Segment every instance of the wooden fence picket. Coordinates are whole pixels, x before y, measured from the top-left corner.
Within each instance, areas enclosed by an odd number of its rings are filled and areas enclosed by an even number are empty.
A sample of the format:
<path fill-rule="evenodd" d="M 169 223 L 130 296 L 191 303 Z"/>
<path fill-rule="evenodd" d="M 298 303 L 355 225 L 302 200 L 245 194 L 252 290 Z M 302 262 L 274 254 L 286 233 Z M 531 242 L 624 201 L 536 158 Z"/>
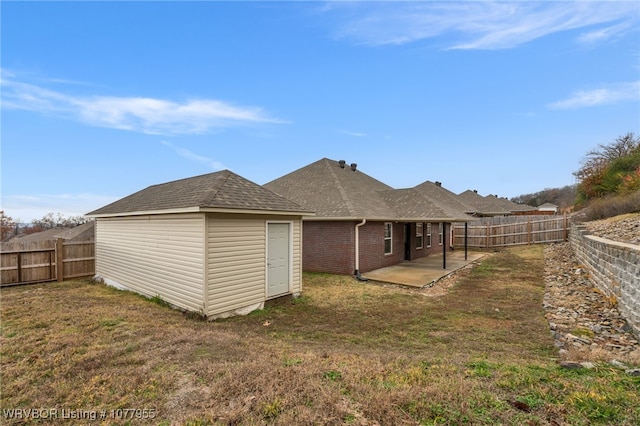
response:
<path fill-rule="evenodd" d="M 472 248 L 486 248 L 505 247 L 509 246 L 559 242 L 568 240 L 569 217 L 565 216 L 517 216 L 482 218 L 475 222 L 469 222 L 467 226 L 467 247 Z M 453 227 L 453 247 L 464 247 L 465 225 L 457 222 Z"/>
<path fill-rule="evenodd" d="M 58 281 L 62 281 L 66 279 L 93 276 L 95 272 L 95 243 L 93 239 L 79 242 L 66 242 L 61 239 L 37 242 L 11 250 L 3 250 L 0 254 L 0 287 L 32 283 Z"/>

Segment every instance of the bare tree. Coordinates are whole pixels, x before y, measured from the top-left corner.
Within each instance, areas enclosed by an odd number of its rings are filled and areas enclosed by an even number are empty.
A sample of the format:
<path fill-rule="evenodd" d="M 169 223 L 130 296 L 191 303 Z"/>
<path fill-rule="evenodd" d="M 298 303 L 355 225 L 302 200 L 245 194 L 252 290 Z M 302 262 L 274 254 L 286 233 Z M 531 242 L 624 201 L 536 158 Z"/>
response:
<path fill-rule="evenodd" d="M 0 241 L 4 241 L 15 234 L 16 222 L 9 216 L 5 214 L 4 210 L 0 210 Z"/>
<path fill-rule="evenodd" d="M 640 149 L 640 139 L 631 132 L 623 136 L 618 137 L 615 141 L 609 144 L 600 144 L 597 149 L 589 151 L 582 162 L 579 170 L 574 173 L 579 182 L 578 192 L 587 199 L 601 196 L 606 192 L 603 188 L 603 183 L 609 166 L 618 160 L 632 155 Z"/>
<path fill-rule="evenodd" d="M 586 153 L 587 161 L 592 160 L 597 163 L 604 162 L 608 163 L 620 158 L 631 154 L 634 150 L 640 146 L 640 137 L 633 136 L 635 134 L 631 132 L 623 136 L 619 137 L 612 143 L 608 145 L 602 144 L 598 145 L 598 149 Z"/>

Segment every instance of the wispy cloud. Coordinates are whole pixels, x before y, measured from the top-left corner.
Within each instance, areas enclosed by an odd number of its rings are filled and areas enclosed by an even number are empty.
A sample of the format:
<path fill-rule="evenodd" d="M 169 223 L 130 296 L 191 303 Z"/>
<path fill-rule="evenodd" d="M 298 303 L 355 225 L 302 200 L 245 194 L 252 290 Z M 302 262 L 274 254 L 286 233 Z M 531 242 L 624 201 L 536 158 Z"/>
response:
<path fill-rule="evenodd" d="M 50 213 L 60 213 L 66 216 L 81 216 L 91 211 L 115 201 L 119 197 L 98 194 L 86 193 L 78 193 L 76 194 L 64 193 L 62 194 L 41 194 L 35 195 L 3 194 L 2 199 L 2 209 L 15 220 L 19 220 L 24 223 L 28 223 L 35 219 L 39 219 Z"/>
<path fill-rule="evenodd" d="M 640 81 L 625 83 L 619 83 L 596 89 L 576 91 L 567 98 L 550 104 L 547 106 L 552 109 L 575 109 L 623 102 L 636 101 L 640 101 Z"/>
<path fill-rule="evenodd" d="M 503 2 L 471 1 L 466 2 L 409 2 L 403 3 L 391 2 L 333 3 L 331 7 L 325 7 L 325 13 L 334 13 L 340 22 L 334 34 L 339 38 L 348 39 L 360 44 L 371 45 L 405 44 L 421 40 L 447 36 L 455 41 L 442 42 L 447 49 L 507 49 L 558 32 L 624 20 L 622 27 L 640 19 L 636 2 L 587 2 L 577 1 L 535 2 Z M 609 32 L 622 31 L 623 27 L 614 28 Z"/>
<path fill-rule="evenodd" d="M 618 24 L 582 33 L 577 39 L 579 42 L 587 44 L 595 44 L 618 38 L 630 31 L 636 29 L 629 20 Z"/>
<path fill-rule="evenodd" d="M 366 133 L 350 131 L 348 130 L 338 130 L 338 132 L 351 136 L 358 137 L 366 137 L 367 135 Z"/>
<path fill-rule="evenodd" d="M 78 96 L 15 80 L 15 75 L 4 71 L 0 84 L 2 88 L 2 108 L 27 110 L 44 114 L 49 114 L 79 121 L 95 126 L 126 130 L 142 133 L 165 135 L 190 134 L 203 134 L 218 129 L 233 126 L 260 123 L 286 123 L 268 116 L 261 108 L 236 106 L 222 101 L 209 99 L 191 99 L 183 101 L 177 101 L 145 97 Z"/>
<path fill-rule="evenodd" d="M 180 156 L 188 160 L 205 165 L 216 171 L 225 169 L 225 165 L 220 162 L 207 157 L 196 154 L 189 150 L 184 148 L 178 147 L 166 141 L 161 141 L 161 143 L 176 152 Z"/>

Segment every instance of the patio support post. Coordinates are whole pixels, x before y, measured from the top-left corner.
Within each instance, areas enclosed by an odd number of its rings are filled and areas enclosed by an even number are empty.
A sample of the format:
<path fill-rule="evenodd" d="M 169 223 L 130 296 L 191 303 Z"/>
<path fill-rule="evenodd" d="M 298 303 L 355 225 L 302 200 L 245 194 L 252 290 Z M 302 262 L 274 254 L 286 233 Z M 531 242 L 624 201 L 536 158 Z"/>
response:
<path fill-rule="evenodd" d="M 465 260 L 467 260 L 468 250 L 468 222 L 465 222 L 464 225 L 464 240 Z"/>
<path fill-rule="evenodd" d="M 447 231 L 446 227 L 447 223 L 443 221 L 443 269 L 446 269 L 446 261 L 447 243 Z"/>

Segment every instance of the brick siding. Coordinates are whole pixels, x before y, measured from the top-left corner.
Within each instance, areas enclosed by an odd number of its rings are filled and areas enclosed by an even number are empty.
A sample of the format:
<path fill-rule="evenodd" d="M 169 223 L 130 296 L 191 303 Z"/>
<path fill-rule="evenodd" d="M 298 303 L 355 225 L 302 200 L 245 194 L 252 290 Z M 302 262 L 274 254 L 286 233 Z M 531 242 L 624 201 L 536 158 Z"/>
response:
<path fill-rule="evenodd" d="M 321 272 L 341 274 L 353 274 L 355 266 L 355 248 L 354 244 L 355 228 L 358 221 L 303 221 L 303 270 L 311 272 Z M 364 273 L 372 270 L 401 263 L 405 260 L 405 224 L 392 222 L 392 254 L 384 254 L 384 222 L 370 221 L 359 228 L 360 248 L 360 272 Z M 416 249 L 416 228 L 415 223 L 410 223 L 410 260 L 442 252 L 443 246 L 438 243 L 438 223 L 432 224 L 432 242 L 431 247 L 427 247 L 426 224 L 423 229 L 423 248 Z M 447 230 L 451 229 L 448 223 Z"/>

